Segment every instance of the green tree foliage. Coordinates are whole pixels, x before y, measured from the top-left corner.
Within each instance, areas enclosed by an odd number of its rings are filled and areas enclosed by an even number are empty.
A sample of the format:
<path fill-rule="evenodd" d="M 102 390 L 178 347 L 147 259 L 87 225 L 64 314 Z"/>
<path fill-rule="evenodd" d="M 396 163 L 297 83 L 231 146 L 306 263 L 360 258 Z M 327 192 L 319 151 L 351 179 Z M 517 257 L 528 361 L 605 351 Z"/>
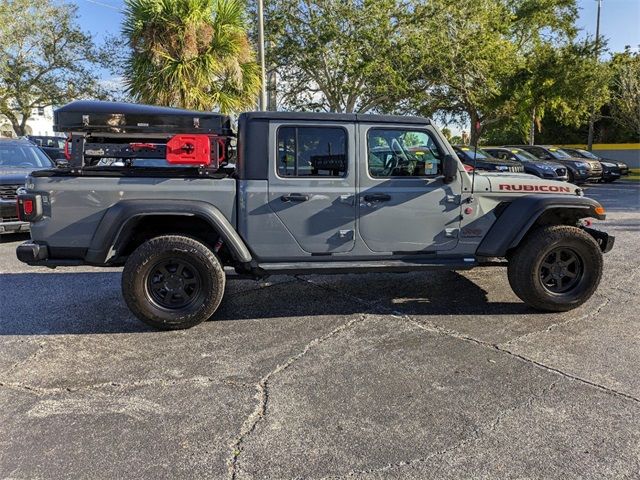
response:
<path fill-rule="evenodd" d="M 203 110 L 218 109 L 223 112 L 236 112 L 249 108 L 255 104 L 260 87 L 260 72 L 245 30 L 244 3 L 238 0 L 127 0 L 123 32 L 128 42 L 130 53 L 124 67 L 125 81 L 129 92 L 135 100 L 147 103 Z"/>
<path fill-rule="evenodd" d="M 541 43 L 527 56 L 522 69 L 515 79 L 516 85 L 513 93 L 518 100 L 517 115 L 512 119 L 522 133 L 522 139 L 534 144 L 536 128 L 540 132 L 543 117 L 550 112 L 557 122 L 563 125 L 577 127 L 588 120 L 594 107 L 598 110 L 608 100 L 609 92 L 610 70 L 607 65 L 596 59 L 595 43 L 588 41 L 576 42 L 571 41 L 559 46 L 548 43 Z"/>
<path fill-rule="evenodd" d="M 9 120 L 16 134 L 20 136 L 26 134 L 26 124 L 34 108 L 59 105 L 80 97 L 99 97 L 105 93 L 98 82 L 94 70 L 100 64 L 101 56 L 89 35 L 83 32 L 77 24 L 76 7 L 65 3 L 55 3 L 49 0 L 1 0 L 0 5 L 0 114 Z"/>
<path fill-rule="evenodd" d="M 445 112 L 450 116 L 469 119 L 472 143 L 478 137 L 477 124 L 484 133 L 509 119 L 525 117 L 530 120 L 532 111 L 542 112 L 546 107 L 565 112 L 572 107 L 579 106 L 581 111 L 588 108 L 594 84 L 602 79 L 590 80 L 593 69 L 580 72 L 562 69 L 557 63 L 571 59 L 571 67 L 588 58 L 589 52 L 572 42 L 577 32 L 574 26 L 577 13 L 574 0 L 429 0 L 424 3 L 423 37 L 430 40 L 424 43 L 424 57 L 430 59 L 427 72 L 436 70 L 435 86 L 430 102 L 418 109 L 427 114 Z M 582 75 L 591 81 L 574 86 L 570 98 L 563 104 L 560 100 L 566 92 L 565 87 Z M 553 77 L 547 76 L 546 69 L 551 65 L 555 66 Z M 541 103 L 540 90 L 544 90 L 544 99 Z"/>
<path fill-rule="evenodd" d="M 453 118 L 469 118 L 473 141 L 477 132 L 475 126 L 479 124 L 483 128 L 496 122 L 509 111 L 511 99 L 506 87 L 517 69 L 517 47 L 510 37 L 510 13 L 505 2 L 481 0 L 432 0 L 419 3 L 417 10 L 421 17 L 419 36 L 425 40 L 420 44 L 424 61 L 425 76 L 432 72 L 434 87 L 427 102 L 416 106 L 420 114 L 431 115 L 443 112 Z"/>
<path fill-rule="evenodd" d="M 632 52 L 628 47 L 625 52 L 614 55 L 611 61 L 612 79 L 611 90 L 612 88 L 611 111 L 611 115 L 614 121 L 624 129 L 629 131 L 636 142 L 640 137 L 640 52 Z"/>
<path fill-rule="evenodd" d="M 538 122 L 546 111 L 554 111 L 563 121 L 575 123 L 582 120 L 594 101 L 599 106 L 606 97 L 606 74 L 593 62 L 592 45 L 575 43 L 577 8 L 573 0 L 267 0 L 267 15 L 269 64 L 278 74 L 278 87 L 285 107 L 343 112 L 415 112 L 423 115 L 470 121 L 472 140 L 477 136 L 476 124 L 485 132 L 505 121 L 515 119 L 526 129 L 535 110 Z M 552 66 L 552 77 L 544 70 Z"/>
<path fill-rule="evenodd" d="M 408 0 L 266 0 L 266 32 L 268 40 L 268 64 L 278 75 L 278 86 L 282 94 L 282 103 L 286 108 L 343 112 L 400 111 L 408 99 L 422 96 L 430 86 L 430 78 L 423 75 L 422 59 L 413 42 L 418 18 L 413 14 L 413 7 Z"/>

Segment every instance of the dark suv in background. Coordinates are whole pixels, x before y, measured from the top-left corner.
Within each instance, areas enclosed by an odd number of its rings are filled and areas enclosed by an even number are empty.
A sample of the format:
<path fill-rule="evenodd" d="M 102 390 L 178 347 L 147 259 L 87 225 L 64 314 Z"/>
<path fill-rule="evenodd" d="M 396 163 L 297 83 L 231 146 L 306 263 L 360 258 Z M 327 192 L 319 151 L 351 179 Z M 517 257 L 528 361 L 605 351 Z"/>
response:
<path fill-rule="evenodd" d="M 508 148 L 518 148 L 527 151 L 539 159 L 547 161 L 556 161 L 567 167 L 568 171 L 568 179 L 570 183 L 581 184 L 588 182 L 597 182 L 602 178 L 603 168 L 600 162 L 584 158 L 577 158 L 557 147 L 546 145 L 507 145 Z"/>
<path fill-rule="evenodd" d="M 613 181 L 629 174 L 629 168 L 627 164 L 623 162 L 601 157 L 593 153 L 583 149 L 571 148 L 567 148 L 563 147 L 563 150 L 577 158 L 582 158 L 599 161 L 603 167 L 603 176 L 602 180 L 605 182 L 613 182 Z"/>
<path fill-rule="evenodd" d="M 542 178 L 563 181 L 568 181 L 568 172 L 567 167 L 557 162 L 542 160 L 536 157 L 522 149 L 518 148 L 494 147 L 483 147 L 483 150 L 487 152 L 494 157 L 503 160 L 510 160 L 520 162 L 523 166 L 525 172 Z"/>
<path fill-rule="evenodd" d="M 55 168 L 55 164 L 39 147 L 24 139 L 0 139 L 0 234 L 29 231 L 29 223 L 19 221 L 16 210 L 16 192 L 19 187 L 23 187 L 27 176 L 34 171 Z"/>
<path fill-rule="evenodd" d="M 66 138 L 54 136 L 36 136 L 30 135 L 26 137 L 33 143 L 41 148 L 52 160 L 57 161 L 65 160 L 65 148 Z"/>
<path fill-rule="evenodd" d="M 503 160 L 495 158 L 481 148 L 474 149 L 474 147 L 463 145 L 455 145 L 453 149 L 462 162 L 466 165 L 474 168 L 480 170 L 503 172 L 524 172 L 524 168 L 520 162 L 509 160 Z"/>

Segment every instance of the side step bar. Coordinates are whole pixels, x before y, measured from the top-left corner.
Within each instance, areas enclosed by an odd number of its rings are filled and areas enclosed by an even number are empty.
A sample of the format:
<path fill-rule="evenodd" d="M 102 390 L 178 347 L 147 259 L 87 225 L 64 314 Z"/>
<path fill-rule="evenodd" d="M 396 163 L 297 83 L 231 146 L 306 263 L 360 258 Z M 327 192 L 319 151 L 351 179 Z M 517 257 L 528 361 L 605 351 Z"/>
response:
<path fill-rule="evenodd" d="M 305 274 L 309 273 L 320 274 L 359 273 L 380 272 L 396 272 L 403 273 L 420 270 L 432 270 L 436 269 L 453 270 L 467 270 L 479 266 L 476 258 L 456 258 L 454 259 L 439 259 L 404 261 L 400 260 L 349 261 L 337 262 L 288 262 L 260 264 L 258 268 L 268 274 Z"/>

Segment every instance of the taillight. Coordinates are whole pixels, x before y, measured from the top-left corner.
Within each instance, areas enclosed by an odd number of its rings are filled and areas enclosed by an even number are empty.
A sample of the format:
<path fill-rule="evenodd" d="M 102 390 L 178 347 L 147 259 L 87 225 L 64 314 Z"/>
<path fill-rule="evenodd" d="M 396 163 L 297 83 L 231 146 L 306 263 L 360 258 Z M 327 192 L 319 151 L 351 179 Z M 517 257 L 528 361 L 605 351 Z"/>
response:
<path fill-rule="evenodd" d="M 20 221 L 29 222 L 37 221 L 42 215 L 42 200 L 40 195 L 28 194 L 19 194 L 16 201 L 17 215 Z"/>
<path fill-rule="evenodd" d="M 33 200 L 29 199 L 23 201 L 23 207 L 24 214 L 28 216 L 32 215 L 33 211 Z"/>

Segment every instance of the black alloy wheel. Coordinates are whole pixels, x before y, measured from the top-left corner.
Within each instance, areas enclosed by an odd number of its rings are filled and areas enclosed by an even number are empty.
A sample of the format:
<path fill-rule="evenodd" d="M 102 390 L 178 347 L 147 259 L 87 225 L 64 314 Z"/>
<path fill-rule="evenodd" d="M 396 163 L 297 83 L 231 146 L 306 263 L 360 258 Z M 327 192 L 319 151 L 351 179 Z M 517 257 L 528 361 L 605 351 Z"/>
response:
<path fill-rule="evenodd" d="M 540 267 L 540 276 L 542 284 L 546 290 L 554 294 L 561 294 L 569 291 L 579 284 L 584 270 L 583 262 L 579 255 L 573 250 L 568 248 L 561 247 L 553 250 L 547 255 Z"/>
<path fill-rule="evenodd" d="M 171 259 L 158 262 L 148 271 L 146 284 L 147 291 L 151 298 L 159 307 L 171 310 L 177 310 L 185 308 L 195 301 L 201 295 L 202 289 L 202 279 L 196 268 L 189 262 L 183 259 Z"/>

